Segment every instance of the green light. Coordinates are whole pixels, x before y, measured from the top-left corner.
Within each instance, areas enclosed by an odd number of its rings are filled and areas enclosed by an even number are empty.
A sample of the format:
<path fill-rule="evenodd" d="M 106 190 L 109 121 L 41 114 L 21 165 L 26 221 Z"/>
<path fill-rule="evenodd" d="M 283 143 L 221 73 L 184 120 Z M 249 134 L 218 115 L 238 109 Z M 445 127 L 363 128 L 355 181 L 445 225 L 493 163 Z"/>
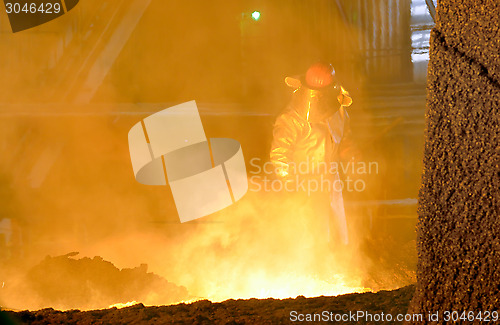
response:
<path fill-rule="evenodd" d="M 260 19 L 261 13 L 258 11 L 254 11 L 251 15 L 254 20 L 257 21 Z"/>

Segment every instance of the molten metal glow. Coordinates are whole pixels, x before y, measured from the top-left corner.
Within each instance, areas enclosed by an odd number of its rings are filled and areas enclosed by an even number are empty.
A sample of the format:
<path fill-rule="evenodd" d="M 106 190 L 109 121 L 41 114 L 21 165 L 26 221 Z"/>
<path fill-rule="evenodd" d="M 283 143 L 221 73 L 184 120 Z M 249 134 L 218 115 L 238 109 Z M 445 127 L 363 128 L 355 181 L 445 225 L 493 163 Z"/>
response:
<path fill-rule="evenodd" d="M 299 296 L 303 296 L 308 298 L 322 296 L 335 296 L 350 293 L 358 293 L 370 291 L 369 289 L 358 287 L 347 286 L 339 275 L 330 281 L 321 280 L 312 276 L 291 274 L 280 276 L 273 276 L 262 273 L 256 275 L 252 278 L 247 280 L 251 286 L 239 292 L 220 292 L 208 299 L 214 302 L 218 302 L 230 299 L 245 299 L 256 298 L 260 299 L 271 298 L 279 299 L 292 298 Z"/>
<path fill-rule="evenodd" d="M 129 307 L 137 304 L 140 302 L 134 301 L 130 301 L 132 302 L 122 303 L 117 303 L 109 306 L 108 308 L 115 308 L 119 309 Z"/>
<path fill-rule="evenodd" d="M 205 298 L 215 303 L 231 299 L 272 298 L 279 299 L 303 297 L 331 296 L 370 291 L 363 286 L 363 277 L 357 245 L 350 247 L 328 244 L 326 229 L 321 217 L 328 213 L 328 197 L 310 197 L 295 193 L 271 193 L 249 192 L 245 199 L 213 216 L 204 219 L 200 222 L 179 226 L 180 231 L 177 237 L 170 238 L 163 235 L 163 231 L 136 233 L 99 243 L 82 254 L 92 255 L 98 250 L 107 260 L 113 260 L 118 267 L 135 265 L 139 262 L 147 262 L 150 271 L 161 276 L 176 285 L 185 287 L 191 298 L 180 301 L 167 301 L 153 294 L 140 302 L 146 305 L 162 305 L 176 303 L 191 303 Z"/>

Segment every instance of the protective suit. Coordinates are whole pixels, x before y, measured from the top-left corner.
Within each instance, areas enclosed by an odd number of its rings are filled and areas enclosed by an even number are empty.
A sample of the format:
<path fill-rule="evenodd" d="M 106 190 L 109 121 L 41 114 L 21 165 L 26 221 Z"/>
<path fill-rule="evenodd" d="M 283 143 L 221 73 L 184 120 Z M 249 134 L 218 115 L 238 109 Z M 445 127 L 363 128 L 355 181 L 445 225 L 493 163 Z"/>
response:
<path fill-rule="evenodd" d="M 277 176 L 285 180 L 296 177 L 305 178 L 316 178 L 321 177 L 329 179 L 329 190 L 330 206 L 333 217 L 332 222 L 328 222 L 328 238 L 330 238 L 330 229 L 337 232 L 343 245 L 348 243 L 348 234 L 339 174 L 337 169 L 339 160 L 349 160 L 351 151 L 349 120 L 345 107 L 351 105 L 352 100 L 347 91 L 335 82 L 334 71 L 330 65 L 316 64 L 309 69 L 304 80 L 289 77 L 285 79 L 289 86 L 295 88 L 291 101 L 284 111 L 277 119 L 274 126 L 270 159 L 275 168 Z"/>

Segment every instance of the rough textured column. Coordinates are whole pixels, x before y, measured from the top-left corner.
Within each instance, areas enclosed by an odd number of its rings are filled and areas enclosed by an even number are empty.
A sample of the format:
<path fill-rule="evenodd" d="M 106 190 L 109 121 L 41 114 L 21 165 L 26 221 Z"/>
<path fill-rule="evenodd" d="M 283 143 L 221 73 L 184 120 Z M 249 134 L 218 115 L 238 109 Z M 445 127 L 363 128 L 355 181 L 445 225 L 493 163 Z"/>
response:
<path fill-rule="evenodd" d="M 431 36 L 431 50 L 428 74 L 427 121 L 424 167 L 419 198 L 418 249 L 419 255 L 417 288 L 409 312 L 420 313 L 451 311 L 491 311 L 500 309 L 500 115 L 500 0 L 463 0 L 441 0 L 438 4 L 436 25 Z"/>

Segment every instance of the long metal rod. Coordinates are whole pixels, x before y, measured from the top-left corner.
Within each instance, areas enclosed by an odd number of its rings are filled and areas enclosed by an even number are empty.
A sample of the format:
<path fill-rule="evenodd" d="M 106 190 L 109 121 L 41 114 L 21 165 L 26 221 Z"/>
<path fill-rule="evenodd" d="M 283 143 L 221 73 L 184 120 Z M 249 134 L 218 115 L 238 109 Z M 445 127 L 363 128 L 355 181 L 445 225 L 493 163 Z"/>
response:
<path fill-rule="evenodd" d="M 344 24 L 347 24 L 348 22 L 346 14 L 342 4 L 340 1 L 341 0 L 336 0 L 336 4 L 339 11 L 339 13 Z"/>
<path fill-rule="evenodd" d="M 436 10 L 435 6 L 433 2 L 433 0 L 426 0 L 426 3 L 430 14 L 434 22 L 435 22 Z"/>

